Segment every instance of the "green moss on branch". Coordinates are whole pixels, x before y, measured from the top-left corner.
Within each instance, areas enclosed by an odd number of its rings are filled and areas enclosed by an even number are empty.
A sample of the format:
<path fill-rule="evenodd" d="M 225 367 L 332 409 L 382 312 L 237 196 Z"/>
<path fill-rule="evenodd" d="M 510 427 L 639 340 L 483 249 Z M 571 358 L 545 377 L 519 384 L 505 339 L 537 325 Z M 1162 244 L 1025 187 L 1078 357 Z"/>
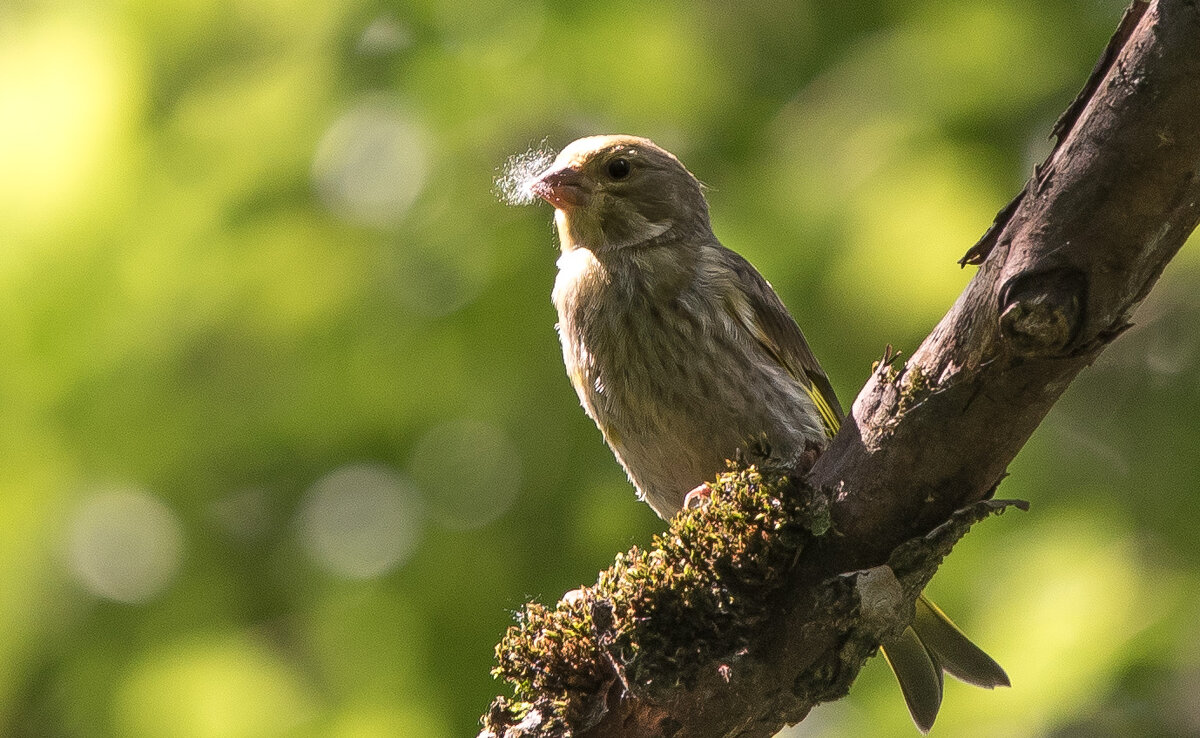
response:
<path fill-rule="evenodd" d="M 720 475 L 705 506 L 680 513 L 646 551 L 636 547 L 618 557 L 593 585 L 572 593 L 552 607 L 530 602 L 498 646 L 495 673 L 513 686 L 514 699 L 497 698 L 485 718 L 481 738 L 567 738 L 598 725 L 622 695 L 653 707 L 638 716 L 660 726 L 630 734 L 672 735 L 689 701 L 711 705 L 719 692 L 775 693 L 774 706 L 783 722 L 798 722 L 814 704 L 844 695 L 864 662 L 883 639 L 896 635 L 912 618 L 912 603 L 955 542 L 976 522 L 1011 503 L 987 500 L 962 509 L 940 527 L 897 548 L 886 566 L 829 577 L 805 592 L 798 590 L 794 571 L 804 552 L 831 529 L 829 497 L 789 481 L 782 474 L 751 467 Z M 794 611 L 807 619 L 802 631 L 828 634 L 827 647 L 808 651 L 778 642 L 780 612 Z"/>
<path fill-rule="evenodd" d="M 614 680 L 619 678 L 631 692 L 646 695 L 673 688 L 697 669 L 738 656 L 750 644 L 750 636 L 771 612 L 772 596 L 787 582 L 787 575 L 807 541 L 829 529 L 828 499 L 788 484 L 785 477 L 753 467 L 726 472 L 715 481 L 707 505 L 680 513 L 646 551 L 636 547 L 617 557 L 613 566 L 600 574 L 596 584 L 573 593 L 552 608 L 530 602 L 496 649 L 498 664 L 493 673 L 513 685 L 515 701 L 499 700 L 486 720 L 489 728 L 515 724 L 526 718 L 536 701 L 542 719 L 561 719 L 572 725 L 586 724 Z M 554 735 L 543 726 L 541 734 Z"/>

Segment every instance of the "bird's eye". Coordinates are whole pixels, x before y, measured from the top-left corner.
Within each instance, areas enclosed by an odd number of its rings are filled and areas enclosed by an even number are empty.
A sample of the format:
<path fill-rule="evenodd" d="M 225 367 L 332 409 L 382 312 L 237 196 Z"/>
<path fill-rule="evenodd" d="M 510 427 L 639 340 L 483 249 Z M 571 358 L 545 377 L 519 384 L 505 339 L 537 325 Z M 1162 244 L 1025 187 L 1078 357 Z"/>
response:
<path fill-rule="evenodd" d="M 616 158 L 609 162 L 607 166 L 607 172 L 612 179 L 619 180 L 626 178 L 631 173 L 631 165 L 628 159 L 622 158 Z"/>

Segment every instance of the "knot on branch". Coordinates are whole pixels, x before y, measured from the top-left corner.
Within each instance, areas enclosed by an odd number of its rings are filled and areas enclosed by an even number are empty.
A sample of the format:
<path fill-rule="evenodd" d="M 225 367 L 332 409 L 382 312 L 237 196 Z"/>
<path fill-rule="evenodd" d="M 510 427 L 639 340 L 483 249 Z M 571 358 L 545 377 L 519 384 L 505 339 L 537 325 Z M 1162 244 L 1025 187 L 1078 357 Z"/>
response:
<path fill-rule="evenodd" d="M 1085 303 L 1086 280 L 1081 272 L 1067 267 L 1045 271 L 1021 274 L 1007 281 L 1000 292 L 1000 329 L 1011 350 L 1018 355 L 1032 357 L 1048 357 L 1062 354 L 1078 334 L 1083 321 L 1083 307 Z"/>
<path fill-rule="evenodd" d="M 905 597 L 904 591 L 892 568 L 887 565 L 881 565 L 858 573 L 857 579 L 855 583 L 861 616 L 865 625 L 872 626 L 882 634 L 894 623 L 905 623 L 911 621 L 913 614 L 913 601 Z"/>

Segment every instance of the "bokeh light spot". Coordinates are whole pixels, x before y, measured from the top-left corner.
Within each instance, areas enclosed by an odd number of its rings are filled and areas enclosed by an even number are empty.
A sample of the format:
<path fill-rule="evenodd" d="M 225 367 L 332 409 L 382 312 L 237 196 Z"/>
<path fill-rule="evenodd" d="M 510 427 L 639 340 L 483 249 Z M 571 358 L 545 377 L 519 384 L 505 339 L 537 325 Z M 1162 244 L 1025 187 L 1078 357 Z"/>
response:
<path fill-rule="evenodd" d="M 347 706 L 332 722 L 327 735 L 333 738 L 393 738 L 397 736 L 420 736 L 424 738 L 440 738 L 454 735 L 440 711 L 416 701 L 401 699 L 398 703 L 394 700 L 390 703 L 363 700 Z"/>
<path fill-rule="evenodd" d="M 71 220 L 93 200 L 102 199 L 111 190 L 120 173 L 106 170 L 139 103 L 132 53 L 119 32 L 89 22 L 61 18 L 33 23 L 21 33 L 8 32 L 11 26 L 0 23 L 0 163 L 0 233 L 54 227 L 57 220 Z M 104 189 L 97 193 L 96 178 L 103 177 Z M 0 11 L 0 21 L 6 20 L 4 11 Z"/>
<path fill-rule="evenodd" d="M 518 451 L 504 433 L 493 425 L 476 419 L 461 418 L 432 428 L 419 442 L 413 452 L 410 471 L 416 481 L 428 495 L 434 517 L 443 525 L 454 530 L 471 530 L 487 525 L 505 512 L 513 504 L 520 483 L 521 471 Z"/>
<path fill-rule="evenodd" d="M 354 224 L 376 227 L 385 227 L 399 222 L 420 193 L 425 181 L 428 167 L 428 134 L 401 105 L 382 99 L 374 99 L 360 103 L 335 121 L 318 144 L 313 163 L 313 176 L 320 199 L 336 215 Z"/>
<path fill-rule="evenodd" d="M 332 573 L 350 578 L 363 579 L 383 575 L 404 563 L 414 550 L 421 531 L 421 505 L 413 485 L 388 468 L 370 464 L 355 464 L 339 468 L 317 481 L 306 494 L 300 514 L 300 531 L 305 548 L 316 562 Z"/>
<path fill-rule="evenodd" d="M 98 492 L 84 499 L 75 510 L 68 528 L 67 551 L 69 568 L 81 585 L 95 595 L 120 602 L 137 603 L 149 600 L 166 588 L 178 569 L 183 540 L 180 525 L 171 510 L 153 495 L 140 489 L 126 488 Z"/>
<path fill-rule="evenodd" d="M 839 296 L 854 295 L 854 308 L 888 316 L 889 321 L 910 330 L 921 330 L 936 321 L 970 278 L 971 272 L 956 267 L 957 258 L 980 235 L 980 223 L 988 223 L 1003 196 L 989 191 L 976 180 L 984 162 L 972 151 L 944 146 L 937 151 L 912 149 L 913 158 L 878 174 L 843 206 L 855 216 L 847 228 L 849 242 L 832 268 L 833 284 L 851 287 L 838 292 Z"/>
<path fill-rule="evenodd" d="M 399 52 L 411 46 L 413 42 L 413 36 L 410 29 L 393 17 L 386 15 L 381 15 L 366 26 L 358 39 L 357 50 L 361 53 L 368 56 L 383 56 Z"/>
<path fill-rule="evenodd" d="M 258 640 L 237 634 L 221 633 L 161 645 L 132 666 L 118 692 L 115 707 L 116 734 L 130 737 L 221 738 L 259 738 L 271 736 L 296 735 L 295 728 L 311 719 L 315 700 L 293 665 Z"/>

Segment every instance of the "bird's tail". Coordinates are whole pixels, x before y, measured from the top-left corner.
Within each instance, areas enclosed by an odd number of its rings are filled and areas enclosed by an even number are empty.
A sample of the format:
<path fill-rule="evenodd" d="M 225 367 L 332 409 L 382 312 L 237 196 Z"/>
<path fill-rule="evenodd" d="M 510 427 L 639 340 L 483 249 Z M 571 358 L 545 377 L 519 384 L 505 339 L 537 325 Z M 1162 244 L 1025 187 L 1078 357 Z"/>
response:
<path fill-rule="evenodd" d="M 968 639 L 965 635 L 937 606 L 922 595 L 916 600 L 914 621 L 900 636 L 884 644 L 882 652 L 898 681 L 913 720 L 922 733 L 928 732 L 932 726 L 941 704 L 945 672 L 965 682 L 988 689 L 1010 685 L 1009 679 L 999 664 Z"/>

